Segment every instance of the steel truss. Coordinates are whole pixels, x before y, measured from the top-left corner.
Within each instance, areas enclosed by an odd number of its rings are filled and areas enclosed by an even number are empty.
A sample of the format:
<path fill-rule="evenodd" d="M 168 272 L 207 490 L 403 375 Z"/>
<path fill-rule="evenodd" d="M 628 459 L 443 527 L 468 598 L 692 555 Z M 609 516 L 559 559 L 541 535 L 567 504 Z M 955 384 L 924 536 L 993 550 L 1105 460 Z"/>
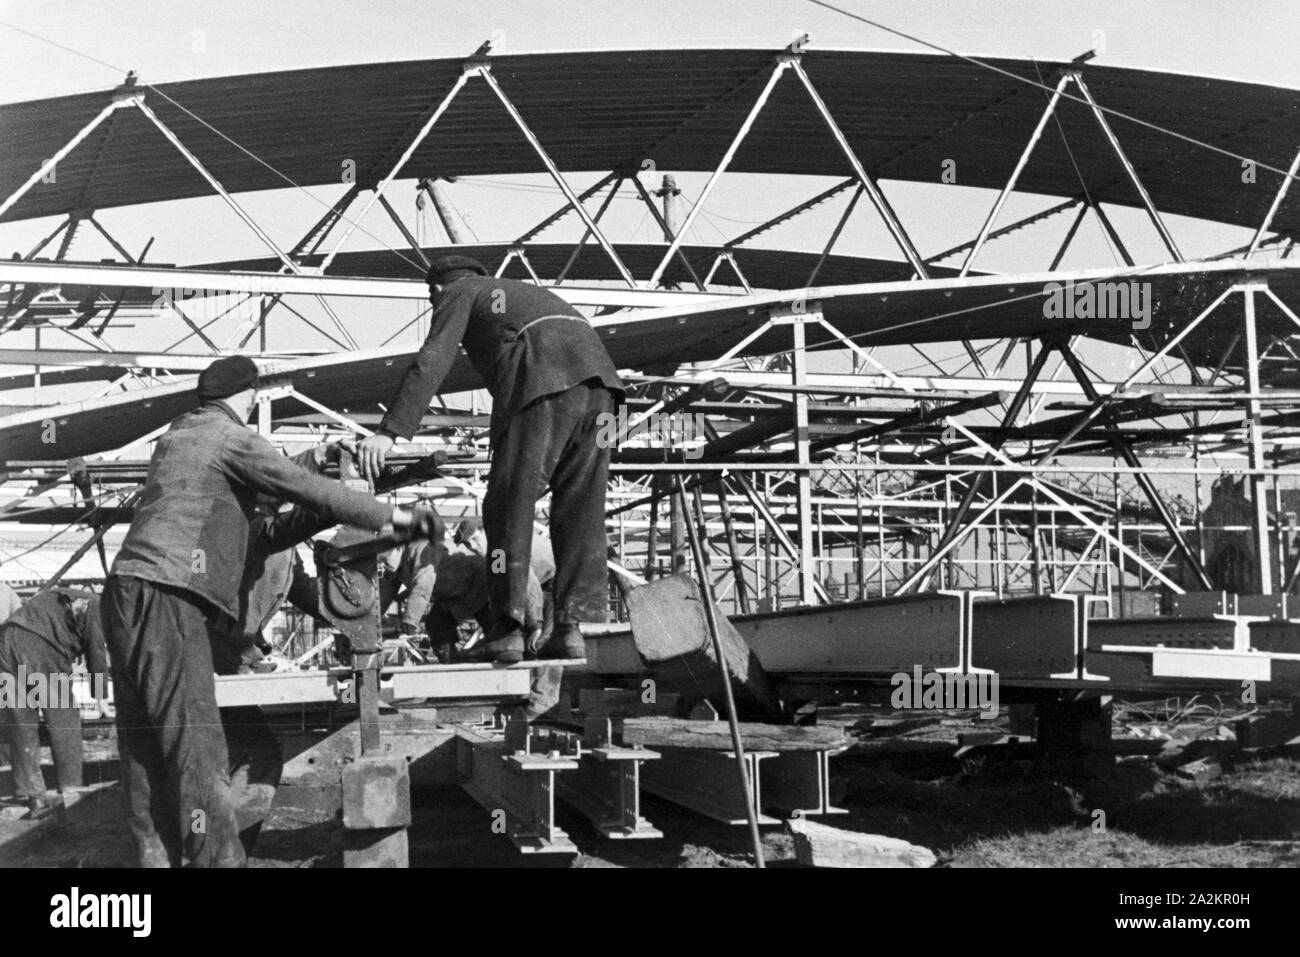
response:
<path fill-rule="evenodd" d="M 1084 367 L 1073 342 L 1039 342 L 1023 376 L 1009 370 L 1018 343 L 963 344 L 974 375 L 947 373 L 929 350 L 919 349 L 940 375 L 917 376 L 841 333 L 816 307 L 773 315 L 721 358 L 637 387 L 648 397 L 639 409 L 705 416 L 701 458 L 675 453 L 652 463 L 636 452 L 654 447 L 625 435 L 609 493 L 611 533 L 618 535 L 619 568 L 646 579 L 665 571 L 661 472 L 684 472 L 696 493 L 719 598 L 737 611 L 892 594 L 928 587 L 989 589 L 1001 595 L 1081 590 L 1119 603 L 1133 591 L 1203 589 L 1215 584 L 1206 553 L 1207 535 L 1248 534 L 1259 591 L 1291 590 L 1299 573 L 1283 501 L 1297 488 L 1289 457 L 1287 397 L 1260 380 L 1260 359 L 1289 348 L 1283 336 L 1261 343 L 1255 305 L 1263 301 L 1300 327 L 1300 318 L 1265 284 L 1227 288 L 1120 381 L 1103 381 Z M 118 109 L 139 109 L 283 265 L 282 274 L 176 270 L 146 265 L 149 246 L 134 256 L 89 210 L 75 210 L 21 261 L 0 262 L 0 283 L 9 286 L 0 332 L 31 326 L 37 337 L 33 351 L 6 346 L 0 360 L 32 366 L 37 385 L 45 368 L 126 367 L 107 389 L 132 388 L 202 368 L 213 354 L 249 346 L 266 353 L 268 317 L 281 304 L 341 349 L 358 347 L 346 320 L 334 310 L 337 299 L 425 300 L 422 282 L 332 276 L 327 271 L 376 204 L 383 207 L 421 267 L 428 259 L 386 194 L 468 83 L 478 80 L 490 89 L 566 200 L 559 209 L 517 237 L 499 273 L 514 261 L 578 306 L 607 310 L 697 304 L 720 295 L 710 284 L 726 268 L 751 292 L 733 252 L 768 231 L 846 193 L 847 199 L 805 284 L 811 287 L 861 199 L 866 197 L 902 255 L 899 270 L 923 280 L 943 260 L 960 255 L 959 275 L 968 276 L 988 242 L 1073 210 L 1065 240 L 1050 250 L 1055 271 L 1091 209 L 1128 265 L 1134 261 L 1107 213 L 1084 194 L 999 228 L 998 219 L 1070 83 L 1079 89 L 1173 261 L 1184 257 L 1078 68 L 1063 70 L 1037 124 L 974 237 L 931 256 L 923 255 L 791 49 L 778 53 L 762 87 L 680 225 L 659 208 L 634 169 L 611 171 L 575 192 L 494 74 L 488 56 L 471 57 L 450 89 L 435 92 L 419 129 L 345 190 L 289 249 L 282 249 L 148 106 L 142 89 L 120 86 L 103 109 L 0 205 L 2 215 Z M 797 79 L 852 175 L 727 242 L 704 270 L 685 256 L 686 238 L 785 74 Z M 115 350 L 107 343 L 125 286 L 195 287 L 235 296 L 254 311 L 223 346 L 207 331 L 221 316 L 200 324 L 173 303 L 165 313 L 187 326 L 186 336 L 157 354 Z M 149 437 L 90 463 L 32 463 L 11 473 L 25 493 L 0 504 L 0 518 L 32 522 L 49 513 L 95 518 L 70 476 L 90 473 L 103 510 L 129 494 L 130 465 L 147 449 Z M 665 236 L 665 251 L 648 276 L 634 276 L 602 226 L 608 206 L 629 181 Z M 1200 457 L 1239 456 L 1250 509 L 1248 528 L 1206 520 L 1203 486 L 1224 473 Z M 317 415 L 309 424 L 266 418 L 272 440 L 291 445 L 342 431 L 366 433 L 368 421 L 298 395 Z M 1241 301 L 1241 327 L 1215 369 L 1196 369 L 1181 351 L 1187 337 Z M 583 233 L 559 272 L 541 277 L 528 255 L 529 242 L 571 212 L 583 222 Z M 440 494 L 449 509 L 475 510 L 487 468 L 480 456 L 448 467 L 450 480 L 419 489 Z M 809 325 L 832 336 L 855 365 L 852 376 L 810 372 L 805 358 Z M 620 276 L 621 288 L 576 286 L 567 278 L 582 250 L 594 240 Z M 99 231 L 123 262 L 119 265 L 69 263 L 65 255 L 81 224 Z M 472 449 L 480 428 L 449 416 L 422 436 L 426 444 Z M 760 336 L 790 326 L 790 353 L 759 365 L 740 356 Z M 1300 163 L 1300 152 L 1242 258 L 1258 253 Z M 284 301 L 291 295 L 316 299 L 334 328 L 329 333 Z M 55 350 L 39 339 L 42 327 L 57 329 L 95 350 Z M 681 262 L 696 288 L 688 293 L 661 288 L 673 260 Z M 1176 480 L 1196 482 L 1195 507 L 1171 506 L 1169 485 Z M 88 302 L 62 299 L 63 285 L 97 290 Z M 61 327 L 38 315 L 45 302 L 71 319 Z M 1174 362 L 1187 367 L 1187 386 L 1168 384 Z M 722 395 L 691 389 L 719 377 L 726 381 Z M 432 178 L 418 186 L 444 217 Z M 1162 457 L 1172 449 L 1191 454 L 1190 469 Z M 35 259 L 57 239 L 61 245 L 53 263 Z M 176 351 L 193 338 L 207 351 Z M 990 374 L 982 356 L 1002 354 Z M 113 527 L 94 518 L 101 541 Z M 349 213 L 363 193 L 369 195 L 354 219 Z"/>

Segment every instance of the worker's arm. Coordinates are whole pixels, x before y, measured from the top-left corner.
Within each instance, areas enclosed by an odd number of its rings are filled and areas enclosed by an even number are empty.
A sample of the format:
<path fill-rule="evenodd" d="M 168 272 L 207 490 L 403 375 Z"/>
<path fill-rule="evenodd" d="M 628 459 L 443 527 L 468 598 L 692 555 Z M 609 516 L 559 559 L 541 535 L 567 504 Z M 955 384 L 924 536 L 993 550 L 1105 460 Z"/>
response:
<path fill-rule="evenodd" d="M 405 569 L 408 588 L 403 607 L 401 623 L 406 634 L 419 634 L 430 605 L 436 580 L 436 543 L 419 541 L 407 546 L 403 562 L 409 562 L 413 567 Z"/>
<path fill-rule="evenodd" d="M 250 430 L 240 429 L 227 443 L 219 462 L 229 475 L 246 486 L 276 499 L 295 503 L 309 509 L 330 525 L 345 523 L 381 531 L 391 521 L 403 522 L 408 516 L 369 495 L 346 488 L 342 483 L 321 477 L 280 455 L 268 441 Z"/>
<path fill-rule="evenodd" d="M 250 535 L 257 550 L 268 556 L 302 543 L 335 524 L 308 509 L 298 505 L 286 510 L 254 520 Z"/>
<path fill-rule="evenodd" d="M 423 345 L 406 371 L 375 434 L 366 438 L 359 446 L 359 464 L 362 475 L 374 481 L 383 467 L 386 456 L 396 437 L 410 439 L 418 429 L 431 400 L 438 390 L 455 360 L 474 305 L 476 288 L 464 283 L 452 283 L 444 292 L 430 318 L 430 331 Z"/>

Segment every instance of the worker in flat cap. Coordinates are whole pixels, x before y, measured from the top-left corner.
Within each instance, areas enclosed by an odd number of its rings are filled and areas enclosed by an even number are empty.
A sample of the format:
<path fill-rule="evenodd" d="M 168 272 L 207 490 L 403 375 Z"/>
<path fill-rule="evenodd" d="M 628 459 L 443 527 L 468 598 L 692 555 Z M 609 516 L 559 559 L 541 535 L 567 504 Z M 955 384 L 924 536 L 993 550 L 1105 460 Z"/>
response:
<path fill-rule="evenodd" d="M 360 443 L 362 474 L 377 475 L 397 437 L 408 439 L 418 431 L 423 416 L 462 347 L 494 399 L 490 427 L 491 464 L 483 507 L 492 623 L 488 641 L 479 646 L 478 658 L 511 664 L 522 659 L 525 649 L 523 629 L 537 499 L 551 490 L 550 527 L 555 555 L 555 627 L 547 657 L 583 658 L 586 654 L 578 623 L 605 620 L 607 597 L 605 501 L 610 449 L 597 438 L 622 395 L 623 384 L 598 335 L 584 316 L 555 294 L 528 283 L 489 276 L 479 261 L 454 255 L 435 262 L 426 274 L 433 310 L 427 339 L 403 376 L 376 433 Z"/>
<path fill-rule="evenodd" d="M 227 639 L 241 614 L 240 593 L 254 508 L 259 494 L 305 506 L 322 519 L 405 535 L 426 525 L 426 514 L 392 506 L 311 472 L 280 454 L 268 440 L 246 427 L 260 390 L 258 367 L 246 356 L 230 356 L 215 361 L 198 377 L 198 408 L 175 419 L 157 442 L 131 526 L 112 566 L 103 597 L 103 621 L 111 662 L 128 822 L 142 866 L 177 866 L 186 858 L 195 866 L 240 866 L 245 862 L 231 789 L 229 757 L 215 694 L 212 642 Z"/>

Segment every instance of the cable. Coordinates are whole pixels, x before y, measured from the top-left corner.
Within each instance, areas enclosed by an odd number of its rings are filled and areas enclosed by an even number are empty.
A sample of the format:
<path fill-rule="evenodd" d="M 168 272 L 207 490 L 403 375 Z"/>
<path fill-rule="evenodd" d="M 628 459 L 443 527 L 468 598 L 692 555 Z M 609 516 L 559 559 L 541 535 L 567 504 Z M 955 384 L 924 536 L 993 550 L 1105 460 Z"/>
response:
<path fill-rule="evenodd" d="M 1055 89 L 974 57 L 968 56 L 854 13 L 822 0 L 806 0 L 813 4 L 838 13 L 883 31 L 1023 83 L 1054 93 Z M 1100 112 L 1124 119 L 1152 130 L 1231 158 L 1252 163 L 1258 168 L 1279 174 L 1284 178 L 1300 179 L 1300 175 L 1292 176 L 1286 171 L 1242 155 L 1123 112 L 1099 104 L 1095 107 Z M 1081 104 L 1092 110 L 1093 105 L 1084 98 L 1062 92 L 1061 97 Z"/>
<path fill-rule="evenodd" d="M 333 204 L 317 197 L 304 187 L 209 123 L 154 85 L 145 83 L 140 88 L 151 90 L 219 137 L 326 209 L 333 209 Z M 121 76 L 129 72 L 117 66 L 1 20 L 0 25 L 110 69 Z M 345 215 L 340 214 L 339 218 L 348 223 L 418 270 L 423 270 L 422 266 Z"/>

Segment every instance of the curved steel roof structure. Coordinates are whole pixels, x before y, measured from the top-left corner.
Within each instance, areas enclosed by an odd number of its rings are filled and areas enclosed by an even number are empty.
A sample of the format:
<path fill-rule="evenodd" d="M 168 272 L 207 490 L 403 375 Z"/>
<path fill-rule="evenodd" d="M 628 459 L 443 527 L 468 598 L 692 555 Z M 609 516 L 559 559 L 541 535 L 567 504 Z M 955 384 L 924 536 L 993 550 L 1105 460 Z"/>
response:
<path fill-rule="evenodd" d="M 339 183 L 341 160 L 355 159 L 359 184 L 381 179 L 463 71 L 464 58 L 318 68 L 164 84 L 146 92 L 146 102 L 232 193 L 291 186 Z M 772 50 L 700 49 L 493 56 L 485 63 L 562 171 L 640 169 L 645 160 L 674 171 L 713 170 L 773 71 Z M 1256 183 L 1243 182 L 1241 161 L 1120 117 L 1125 113 L 1277 169 L 1285 169 L 1300 135 L 1298 91 L 1248 83 L 1123 68 L 991 58 L 989 64 L 1029 81 L 1051 83 L 1060 69 L 1078 70 L 1101 105 L 1159 211 L 1254 227 L 1263 218 L 1281 176 L 1260 168 Z M 805 50 L 803 67 L 869 173 L 880 179 L 938 183 L 945 159 L 955 161 L 960 185 L 1000 188 L 1048 102 L 1045 90 L 958 59 L 928 54 Z M 0 218 L 13 220 L 197 196 L 210 189 L 182 156 L 159 147 L 159 131 L 136 110 L 118 110 L 59 164 L 57 180 L 30 192 Z M 486 84 L 469 81 L 399 174 L 406 177 L 542 172 L 538 158 Z M 1085 104 L 1066 99 L 1056 113 L 1061 127 L 1046 134 L 1017 185 L 1022 192 L 1069 196 L 1084 190 L 1103 203 L 1138 205 L 1139 197 Z M 729 167 L 734 172 L 844 176 L 849 168 L 798 82 L 780 82 Z M 109 102 L 104 92 L 0 106 L 0 197 L 9 195 Z M 1275 215 L 1274 229 L 1286 233 L 1300 227 L 1300 195 L 1292 194 Z M 196 120 L 196 114 L 274 169 L 257 162 Z"/>

